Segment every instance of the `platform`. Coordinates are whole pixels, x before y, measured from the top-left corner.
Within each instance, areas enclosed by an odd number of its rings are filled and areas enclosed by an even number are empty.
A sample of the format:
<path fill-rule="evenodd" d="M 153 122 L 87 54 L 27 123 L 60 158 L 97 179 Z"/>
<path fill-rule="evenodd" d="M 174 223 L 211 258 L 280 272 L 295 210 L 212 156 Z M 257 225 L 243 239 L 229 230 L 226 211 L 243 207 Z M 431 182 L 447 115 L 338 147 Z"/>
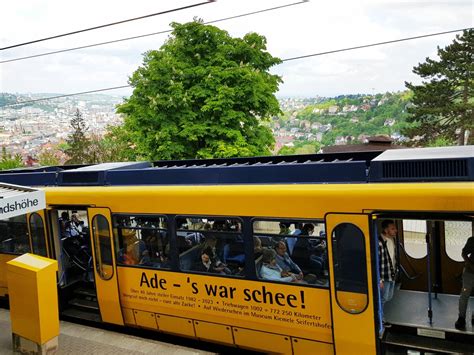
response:
<path fill-rule="evenodd" d="M 149 339 L 145 339 L 133 336 L 76 324 L 62 321 L 60 323 L 59 350 L 57 354 L 85 354 L 110 355 L 125 354 L 129 355 L 150 354 L 192 355 L 203 354 L 214 354 L 209 352 L 161 342 Z M 0 309 L 0 355 L 12 355 L 12 340 L 9 311 L 4 309 Z"/>

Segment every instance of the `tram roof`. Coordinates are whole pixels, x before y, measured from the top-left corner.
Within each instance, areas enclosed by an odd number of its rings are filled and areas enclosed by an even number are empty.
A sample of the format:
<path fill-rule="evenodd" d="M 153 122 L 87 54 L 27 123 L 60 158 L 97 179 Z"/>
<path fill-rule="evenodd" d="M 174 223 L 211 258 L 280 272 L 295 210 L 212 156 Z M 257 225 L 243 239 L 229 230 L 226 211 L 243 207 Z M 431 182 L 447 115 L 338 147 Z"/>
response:
<path fill-rule="evenodd" d="M 415 181 L 474 181 L 474 146 L 456 147 L 403 149 L 372 152 L 340 153 L 282 156 L 188 160 L 171 160 L 165 161 L 108 163 L 91 165 L 46 167 L 4 171 L 0 171 L 0 181 L 31 186 L 83 186 L 156 185 L 276 184 L 307 183 L 363 183 Z"/>

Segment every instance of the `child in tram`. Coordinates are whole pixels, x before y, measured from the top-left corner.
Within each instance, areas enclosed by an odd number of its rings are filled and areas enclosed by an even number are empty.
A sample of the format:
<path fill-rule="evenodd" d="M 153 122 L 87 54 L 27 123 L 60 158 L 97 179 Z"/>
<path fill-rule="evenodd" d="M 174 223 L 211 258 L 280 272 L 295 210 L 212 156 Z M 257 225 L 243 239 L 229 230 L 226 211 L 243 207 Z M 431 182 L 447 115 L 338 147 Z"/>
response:
<path fill-rule="evenodd" d="M 210 248 L 206 248 L 201 251 L 200 260 L 193 267 L 193 271 L 212 273 L 219 273 L 219 271 L 217 271 L 216 267 L 211 258 L 212 251 Z"/>

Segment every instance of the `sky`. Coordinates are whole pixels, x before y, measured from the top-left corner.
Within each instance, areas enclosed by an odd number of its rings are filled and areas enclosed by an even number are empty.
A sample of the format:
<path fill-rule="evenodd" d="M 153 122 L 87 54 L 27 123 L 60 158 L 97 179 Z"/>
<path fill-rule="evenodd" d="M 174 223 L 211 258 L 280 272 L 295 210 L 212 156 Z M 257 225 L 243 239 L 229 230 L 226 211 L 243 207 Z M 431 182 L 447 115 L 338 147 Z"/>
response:
<path fill-rule="evenodd" d="M 471 27 L 474 23 L 473 0 L 357 0 L 311 0 L 290 7 L 215 23 L 234 37 L 240 37 L 252 31 L 267 37 L 267 49 L 272 55 L 283 59 L 298 56 L 402 38 Z M 272 68 L 272 72 L 281 76 L 283 81 L 276 96 L 283 97 L 308 97 L 380 92 L 404 90 L 404 81 L 419 83 L 420 79 L 412 71 L 413 67 L 427 58 L 437 58 L 437 46 L 444 47 L 452 42 L 455 37 L 454 33 L 445 35 L 285 62 Z M 169 32 L 139 39 L 8 63 L 0 63 L 0 92 L 21 93 L 57 93 L 66 94 L 126 85 L 129 77 L 142 63 L 144 51 L 160 48 L 169 36 Z M 151 1 L 85 0 L 78 1 L 47 0 L 2 1 L 2 18 L 0 24 L 0 48 L 91 27 L 198 3 L 206 0 Z M 287 4 L 298 3 L 298 0 L 218 0 L 202 6 L 92 31 L 0 51 L 0 61 L 139 35 L 168 30 L 171 22 L 187 22 L 196 17 L 210 21 Z M 106 92 L 112 95 L 129 96 L 131 88 Z"/>

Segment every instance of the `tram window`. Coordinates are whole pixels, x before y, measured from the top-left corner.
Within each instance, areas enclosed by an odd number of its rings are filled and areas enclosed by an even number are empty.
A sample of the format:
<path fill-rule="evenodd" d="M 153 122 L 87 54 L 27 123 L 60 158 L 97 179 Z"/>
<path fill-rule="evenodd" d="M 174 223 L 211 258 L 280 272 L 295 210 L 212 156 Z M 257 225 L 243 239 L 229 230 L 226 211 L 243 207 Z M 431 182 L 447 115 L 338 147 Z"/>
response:
<path fill-rule="evenodd" d="M 12 218 L 0 220 L 0 252 L 7 253 L 18 254 L 22 254 L 30 252 L 30 247 L 28 234 L 27 223 L 26 215 L 20 215 Z"/>
<path fill-rule="evenodd" d="M 363 312 L 367 306 L 368 300 L 368 291 L 366 265 L 365 238 L 363 232 L 355 225 L 348 223 L 342 223 L 335 228 L 332 235 L 333 258 L 335 278 L 336 299 L 340 307 L 347 312 L 355 314 Z"/>
<path fill-rule="evenodd" d="M 404 248 L 406 252 L 409 256 L 413 258 L 420 259 L 426 257 L 427 253 L 426 245 L 426 241 L 427 225 L 425 220 L 403 220 L 403 234 Z"/>
<path fill-rule="evenodd" d="M 447 221 L 444 223 L 445 239 L 445 246 L 448 257 L 455 261 L 462 262 L 463 260 L 461 254 L 462 254 L 462 250 L 466 243 L 468 238 L 473 235 L 473 223 L 465 221 Z"/>
<path fill-rule="evenodd" d="M 244 266 L 245 262 L 244 243 L 241 232 L 242 230 L 242 223 L 240 219 L 229 217 L 188 217 L 180 216 L 176 218 L 176 234 L 177 242 L 180 254 L 180 266 L 182 270 L 224 275 L 238 277 L 243 277 Z"/>
<path fill-rule="evenodd" d="M 325 227 L 324 223 L 318 221 L 298 220 L 254 220 L 253 225 L 254 247 L 254 254 L 257 276 L 262 279 L 284 282 L 293 282 L 326 285 L 328 271 Z"/>
<path fill-rule="evenodd" d="M 113 219 L 115 239 L 118 243 L 117 252 L 117 263 L 120 265 L 140 265 L 149 267 L 166 269 L 170 267 L 170 248 L 165 217 L 145 215 L 114 215 Z"/>
<path fill-rule="evenodd" d="M 100 215 L 95 215 L 92 222 L 94 240 L 96 263 L 96 268 L 97 272 L 103 280 L 108 280 L 112 278 L 113 274 L 113 264 L 111 247 L 110 238 L 109 225 L 108 221 L 104 216 Z"/>
<path fill-rule="evenodd" d="M 31 233 L 32 245 L 32 252 L 39 255 L 46 256 L 47 255 L 44 226 L 43 221 L 40 215 L 36 213 L 32 213 L 29 220 Z"/>

